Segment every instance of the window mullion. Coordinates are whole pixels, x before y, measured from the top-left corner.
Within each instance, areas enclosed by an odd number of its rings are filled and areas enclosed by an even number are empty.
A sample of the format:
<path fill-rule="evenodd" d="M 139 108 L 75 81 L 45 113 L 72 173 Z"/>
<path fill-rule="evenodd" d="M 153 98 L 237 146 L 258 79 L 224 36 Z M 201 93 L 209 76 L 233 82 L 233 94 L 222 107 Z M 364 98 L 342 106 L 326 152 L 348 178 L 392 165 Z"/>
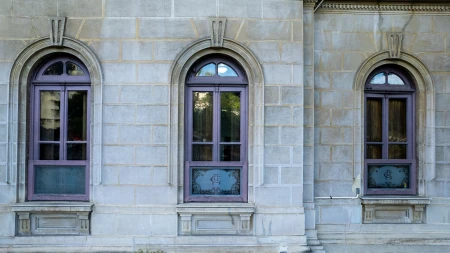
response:
<path fill-rule="evenodd" d="M 214 98 L 213 105 L 214 103 L 213 111 L 214 109 L 213 118 L 213 143 L 214 141 L 213 150 L 213 161 L 219 161 L 220 137 L 220 92 L 219 87 L 216 86 L 214 90 Z"/>
<path fill-rule="evenodd" d="M 384 159 L 388 159 L 388 155 L 389 141 L 388 137 L 389 133 L 389 97 L 390 96 L 386 95 L 385 96 L 382 103 L 383 103 L 383 121 L 382 128 L 383 126 L 382 133 L 382 139 L 383 143 L 382 152 L 382 158 Z"/>
<path fill-rule="evenodd" d="M 60 160 L 66 160 L 67 156 L 66 152 L 67 150 L 66 146 L 67 134 L 67 124 L 68 120 L 67 105 L 68 100 L 66 87 L 62 85 L 61 89 L 61 93 L 60 106 L 61 106 L 60 111 L 61 114 L 60 119 Z"/>

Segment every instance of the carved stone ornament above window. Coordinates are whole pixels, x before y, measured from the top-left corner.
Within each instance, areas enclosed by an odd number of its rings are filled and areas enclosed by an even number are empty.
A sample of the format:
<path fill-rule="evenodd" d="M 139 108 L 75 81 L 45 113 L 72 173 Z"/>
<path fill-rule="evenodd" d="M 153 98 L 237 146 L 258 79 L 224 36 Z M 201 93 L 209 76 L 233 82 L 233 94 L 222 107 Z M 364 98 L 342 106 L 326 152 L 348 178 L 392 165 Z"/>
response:
<path fill-rule="evenodd" d="M 391 58 L 400 58 L 401 54 L 402 47 L 403 33 L 397 32 L 388 32 L 387 34 L 386 32 L 387 41 L 389 52 L 390 59 Z"/>
<path fill-rule="evenodd" d="M 397 223 L 426 223 L 425 213 L 426 215 L 426 207 L 431 202 L 429 198 L 421 197 L 377 197 L 361 197 L 361 203 L 363 206 L 363 223 L 388 223 L 392 224 Z"/>
<path fill-rule="evenodd" d="M 63 38 L 65 30 L 65 27 L 66 17 L 51 17 L 50 19 L 49 17 L 50 27 L 50 40 L 52 45 L 57 46 L 62 46 L 63 44 Z"/>
<path fill-rule="evenodd" d="M 210 18 L 209 21 L 210 32 L 211 38 L 211 47 L 223 47 L 223 41 L 226 25 L 227 18 Z"/>
<path fill-rule="evenodd" d="M 446 12 L 450 11 L 450 5 L 428 4 L 409 4 L 387 3 L 377 4 L 371 3 L 360 3 L 356 4 L 342 3 L 325 3 L 320 6 L 320 9 L 325 10 L 344 10 L 349 11 L 347 10 L 358 11 L 404 11 L 427 12 Z"/>

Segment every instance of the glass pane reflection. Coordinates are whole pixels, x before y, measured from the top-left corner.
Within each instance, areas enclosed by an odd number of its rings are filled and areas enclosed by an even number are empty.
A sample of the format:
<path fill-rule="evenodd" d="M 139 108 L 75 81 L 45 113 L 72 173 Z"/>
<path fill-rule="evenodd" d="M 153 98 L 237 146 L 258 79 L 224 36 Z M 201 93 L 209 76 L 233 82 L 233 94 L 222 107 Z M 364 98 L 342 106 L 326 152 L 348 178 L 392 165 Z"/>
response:
<path fill-rule="evenodd" d="M 240 145 L 220 145 L 220 161 L 240 161 Z"/>
<path fill-rule="evenodd" d="M 409 179 L 410 169 L 409 165 L 368 165 L 368 188 L 409 188 Z"/>
<path fill-rule="evenodd" d="M 39 159 L 42 160 L 59 160 L 59 144 L 40 144 L 40 152 Z"/>
<path fill-rule="evenodd" d="M 87 136 L 87 91 L 68 91 L 68 119 L 67 140 L 72 141 L 82 141 L 86 140 Z"/>
<path fill-rule="evenodd" d="M 193 195 L 240 195 L 241 167 L 216 167 L 212 168 L 202 167 L 193 167 L 191 169 L 192 183 L 191 187 Z"/>
<path fill-rule="evenodd" d="M 219 63 L 221 64 L 218 64 L 218 75 L 221 76 L 229 76 L 236 77 L 238 76 L 236 72 L 229 66 L 223 63 Z"/>
<path fill-rule="evenodd" d="M 86 160 L 86 152 L 87 154 L 86 144 L 67 144 L 67 160 Z"/>
<path fill-rule="evenodd" d="M 85 194 L 85 166 L 35 166 L 35 179 L 34 190 L 35 194 Z"/>
<path fill-rule="evenodd" d="M 213 153 L 212 149 L 213 145 L 206 144 L 196 144 L 192 145 L 192 160 L 195 161 L 212 161 L 213 159 Z"/>
<path fill-rule="evenodd" d="M 213 126 L 213 92 L 193 92 L 193 142 L 212 142 Z"/>
<path fill-rule="evenodd" d="M 76 64 L 72 62 L 67 62 L 66 65 L 66 72 L 68 75 L 75 76 L 85 76 L 85 74 L 83 70 Z"/>
<path fill-rule="evenodd" d="M 216 66 L 213 62 L 202 67 L 196 74 L 196 76 L 214 76 L 216 73 L 215 68 Z"/>
<path fill-rule="evenodd" d="M 385 73 L 380 73 L 376 75 L 375 75 L 370 82 L 370 84 L 385 84 L 386 82 L 386 78 Z"/>
<path fill-rule="evenodd" d="M 60 141 L 60 91 L 41 91 L 40 94 L 40 140 L 45 141 Z"/>
<path fill-rule="evenodd" d="M 240 92 L 220 92 L 221 113 L 220 140 L 222 142 L 240 142 L 240 105 L 241 107 L 240 98 Z"/>
<path fill-rule="evenodd" d="M 381 142 L 382 140 L 382 102 L 381 98 L 368 98 L 367 101 L 367 112 L 366 119 L 367 117 L 366 130 L 366 141 L 371 142 Z"/>
<path fill-rule="evenodd" d="M 407 130 L 406 117 L 407 109 L 406 107 L 407 103 L 406 99 L 389 99 L 389 134 L 388 138 L 389 142 L 407 142 Z"/>
<path fill-rule="evenodd" d="M 393 73 L 389 73 L 388 76 L 388 83 L 394 85 L 403 85 L 405 84 L 401 78 L 397 75 Z"/>
<path fill-rule="evenodd" d="M 52 64 L 44 71 L 43 75 L 62 75 L 63 73 L 63 62 L 59 61 Z"/>

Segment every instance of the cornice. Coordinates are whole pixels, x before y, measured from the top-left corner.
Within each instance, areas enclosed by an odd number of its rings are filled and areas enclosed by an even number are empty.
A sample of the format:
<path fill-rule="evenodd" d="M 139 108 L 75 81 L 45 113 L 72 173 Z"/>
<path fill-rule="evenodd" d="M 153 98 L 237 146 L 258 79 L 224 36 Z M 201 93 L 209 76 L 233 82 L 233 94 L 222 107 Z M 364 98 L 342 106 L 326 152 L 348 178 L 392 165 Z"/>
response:
<path fill-rule="evenodd" d="M 317 0 L 303 0 L 304 3 L 316 3 L 319 1 Z"/>
<path fill-rule="evenodd" d="M 375 3 L 355 4 L 328 3 L 323 3 L 320 7 L 320 9 L 325 10 L 341 10 L 364 11 L 407 11 L 428 12 L 450 12 L 450 5 L 434 4 L 379 4 Z"/>

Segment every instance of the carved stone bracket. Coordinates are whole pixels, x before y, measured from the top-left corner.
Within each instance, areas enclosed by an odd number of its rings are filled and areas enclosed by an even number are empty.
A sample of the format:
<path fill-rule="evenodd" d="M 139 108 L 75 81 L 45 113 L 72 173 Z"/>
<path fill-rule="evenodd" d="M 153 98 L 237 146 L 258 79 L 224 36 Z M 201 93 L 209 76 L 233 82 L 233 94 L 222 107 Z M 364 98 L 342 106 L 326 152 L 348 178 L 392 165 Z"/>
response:
<path fill-rule="evenodd" d="M 373 205 L 366 205 L 364 209 L 364 221 L 368 223 L 372 222 L 374 214 L 375 206 Z"/>
<path fill-rule="evenodd" d="M 78 218 L 80 225 L 80 229 L 79 231 L 80 235 L 89 235 L 90 227 L 89 213 L 87 212 L 81 212 L 83 213 L 78 213 Z"/>
<path fill-rule="evenodd" d="M 390 59 L 391 58 L 400 58 L 401 54 L 402 44 L 403 37 L 403 33 L 397 32 L 388 32 L 387 34 L 386 32 L 387 41 L 389 52 Z"/>
<path fill-rule="evenodd" d="M 29 235 L 31 234 L 30 225 L 30 213 L 17 213 L 18 219 L 19 219 L 18 230 L 18 234 L 23 235 Z"/>
<path fill-rule="evenodd" d="M 426 205 L 415 205 L 414 208 L 413 222 L 416 223 L 422 223 L 423 221 L 425 206 Z"/>
<path fill-rule="evenodd" d="M 49 19 L 50 23 L 50 40 L 52 45 L 57 46 L 62 46 L 63 44 L 63 38 L 65 30 L 65 27 L 66 17 L 52 17 Z"/>
<path fill-rule="evenodd" d="M 192 214 L 180 214 L 181 222 L 181 234 L 184 235 L 189 235 L 191 234 L 191 230 Z"/>
<path fill-rule="evenodd" d="M 225 18 L 210 18 L 209 21 L 211 40 L 211 47 L 223 47 L 223 42 L 227 19 Z"/>
<path fill-rule="evenodd" d="M 245 233 L 249 231 L 251 226 L 250 225 L 250 218 L 252 214 L 240 214 L 240 223 L 241 221 L 240 228 L 241 232 Z"/>

